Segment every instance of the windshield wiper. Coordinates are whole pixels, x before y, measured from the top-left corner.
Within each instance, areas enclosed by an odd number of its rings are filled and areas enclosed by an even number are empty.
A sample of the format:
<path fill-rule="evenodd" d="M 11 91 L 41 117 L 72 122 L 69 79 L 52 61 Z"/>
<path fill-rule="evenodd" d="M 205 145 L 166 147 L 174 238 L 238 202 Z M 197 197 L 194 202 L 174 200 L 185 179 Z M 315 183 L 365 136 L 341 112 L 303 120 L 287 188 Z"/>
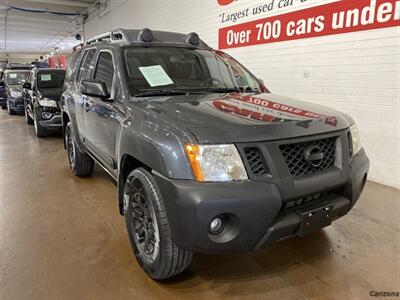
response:
<path fill-rule="evenodd" d="M 188 91 L 174 90 L 150 90 L 152 91 L 148 91 L 140 93 L 133 95 L 136 97 L 149 97 L 155 96 L 174 95 L 185 95 L 189 93 Z"/>
<path fill-rule="evenodd" d="M 245 87 L 239 87 L 237 88 L 208 88 L 207 90 L 208 92 L 221 93 L 230 93 L 234 92 L 239 93 L 256 93 L 259 91 L 249 87 L 243 88 Z"/>
<path fill-rule="evenodd" d="M 208 88 L 207 90 L 208 92 L 219 93 L 225 93 L 240 92 L 240 89 L 238 88 Z"/>
<path fill-rule="evenodd" d="M 258 93 L 259 91 L 255 89 L 252 89 L 252 88 L 248 86 L 249 87 L 244 88 L 244 87 L 239 89 L 241 90 L 241 91 L 245 93 Z"/>

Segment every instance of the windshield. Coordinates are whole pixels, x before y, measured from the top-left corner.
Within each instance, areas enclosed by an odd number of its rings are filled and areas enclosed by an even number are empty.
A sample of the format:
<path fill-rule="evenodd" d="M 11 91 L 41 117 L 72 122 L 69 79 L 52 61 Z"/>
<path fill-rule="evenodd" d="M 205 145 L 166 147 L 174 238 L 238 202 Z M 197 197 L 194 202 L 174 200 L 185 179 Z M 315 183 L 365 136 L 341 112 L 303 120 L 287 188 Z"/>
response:
<path fill-rule="evenodd" d="M 63 86 L 65 75 L 65 71 L 42 71 L 44 72 L 39 72 L 37 76 L 37 88 L 39 89 L 54 88 L 60 88 Z"/>
<path fill-rule="evenodd" d="M 184 92 L 199 91 L 222 92 L 230 90 L 254 92 L 260 91 L 260 85 L 256 78 L 245 69 L 236 61 L 228 55 L 220 51 L 200 50 L 194 50 L 183 48 L 161 47 L 142 48 L 140 47 L 129 47 L 124 49 L 124 56 L 128 79 L 128 85 L 131 95 L 136 95 L 147 92 L 163 90 L 183 91 Z"/>
<path fill-rule="evenodd" d="M 23 72 L 19 71 L 20 72 L 14 71 L 16 72 L 7 72 L 6 75 L 6 83 L 9 85 L 21 85 L 25 82 L 26 82 L 28 77 L 30 73 L 30 71 Z"/>

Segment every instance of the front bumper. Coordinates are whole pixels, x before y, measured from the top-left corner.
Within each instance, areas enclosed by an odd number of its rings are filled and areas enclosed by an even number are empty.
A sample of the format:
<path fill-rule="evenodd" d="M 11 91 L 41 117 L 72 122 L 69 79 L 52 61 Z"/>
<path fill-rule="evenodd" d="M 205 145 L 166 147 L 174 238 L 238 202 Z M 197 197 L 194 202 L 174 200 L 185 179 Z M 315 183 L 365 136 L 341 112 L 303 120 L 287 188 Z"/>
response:
<path fill-rule="evenodd" d="M 203 252 L 207 253 L 249 251 L 257 249 L 264 245 L 289 237 L 302 235 L 300 210 L 310 210 L 330 206 L 331 210 L 330 215 L 332 221 L 337 219 L 346 214 L 355 204 L 363 190 L 369 168 L 369 161 L 363 149 L 350 160 L 350 167 L 346 177 L 339 185 L 330 186 L 325 182 L 326 176 L 313 177 L 313 187 L 309 194 L 321 193 L 321 197 L 305 205 L 288 209 L 284 207 L 287 200 L 282 192 L 276 184 L 254 181 L 215 183 L 199 183 L 189 180 L 171 180 L 155 172 L 154 175 L 163 197 L 174 243 L 183 248 L 196 252 Z M 211 235 L 208 230 L 211 220 L 220 215 L 224 215 L 226 223 L 224 231 L 217 235 Z M 307 196 L 303 190 L 298 198 Z M 295 194 L 296 190 L 288 194 Z"/>
<path fill-rule="evenodd" d="M 15 112 L 23 112 L 25 111 L 25 107 L 24 100 L 20 97 L 18 98 L 8 98 L 7 100 L 11 110 Z"/>
<path fill-rule="evenodd" d="M 49 120 L 45 120 L 39 121 L 39 124 L 49 130 L 60 130 L 62 127 L 62 119 L 61 114 L 56 114 L 58 115 L 55 115 L 51 118 Z"/>

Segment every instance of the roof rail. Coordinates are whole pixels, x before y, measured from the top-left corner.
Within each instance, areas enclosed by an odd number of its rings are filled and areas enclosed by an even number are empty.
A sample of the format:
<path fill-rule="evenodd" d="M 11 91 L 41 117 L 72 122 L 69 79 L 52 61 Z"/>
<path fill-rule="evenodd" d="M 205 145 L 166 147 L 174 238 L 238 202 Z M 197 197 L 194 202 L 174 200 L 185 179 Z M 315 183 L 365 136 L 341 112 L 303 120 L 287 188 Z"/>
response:
<path fill-rule="evenodd" d="M 105 39 L 110 39 L 111 33 L 112 32 L 106 32 L 108 33 L 104 33 L 96 36 L 87 40 L 86 43 L 86 44 L 90 44 L 92 43 L 101 41 Z"/>
<path fill-rule="evenodd" d="M 111 41 L 123 41 L 128 42 L 128 35 L 124 29 L 118 28 L 120 29 L 116 29 L 111 32 Z"/>
<path fill-rule="evenodd" d="M 75 52 L 78 50 L 78 49 L 83 47 L 85 45 L 82 43 L 78 43 L 80 44 L 76 45 L 72 48 L 74 53 Z"/>
<path fill-rule="evenodd" d="M 89 44 L 101 41 L 107 39 L 109 39 L 111 42 L 116 41 L 128 41 L 127 35 L 124 29 L 117 29 L 110 32 L 104 33 L 96 36 L 87 40 L 85 44 Z"/>

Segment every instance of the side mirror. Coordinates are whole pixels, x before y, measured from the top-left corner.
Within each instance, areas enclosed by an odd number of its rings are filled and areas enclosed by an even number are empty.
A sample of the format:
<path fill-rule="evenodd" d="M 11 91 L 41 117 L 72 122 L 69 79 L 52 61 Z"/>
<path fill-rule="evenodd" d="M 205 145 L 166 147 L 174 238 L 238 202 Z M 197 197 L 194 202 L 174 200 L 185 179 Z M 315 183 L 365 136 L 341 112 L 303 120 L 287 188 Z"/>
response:
<path fill-rule="evenodd" d="M 259 86 L 260 84 L 260 89 L 262 93 L 266 93 L 270 91 L 266 88 L 266 87 L 264 83 L 263 79 L 258 78 Z"/>
<path fill-rule="evenodd" d="M 23 85 L 23 88 L 26 89 L 30 90 L 32 88 L 30 83 L 29 82 L 25 82 Z"/>
<path fill-rule="evenodd" d="M 97 80 L 82 80 L 80 90 L 82 94 L 89 96 L 97 97 L 102 99 L 103 100 L 107 100 L 110 96 L 110 95 L 107 90 L 107 88 L 104 82 Z"/>

